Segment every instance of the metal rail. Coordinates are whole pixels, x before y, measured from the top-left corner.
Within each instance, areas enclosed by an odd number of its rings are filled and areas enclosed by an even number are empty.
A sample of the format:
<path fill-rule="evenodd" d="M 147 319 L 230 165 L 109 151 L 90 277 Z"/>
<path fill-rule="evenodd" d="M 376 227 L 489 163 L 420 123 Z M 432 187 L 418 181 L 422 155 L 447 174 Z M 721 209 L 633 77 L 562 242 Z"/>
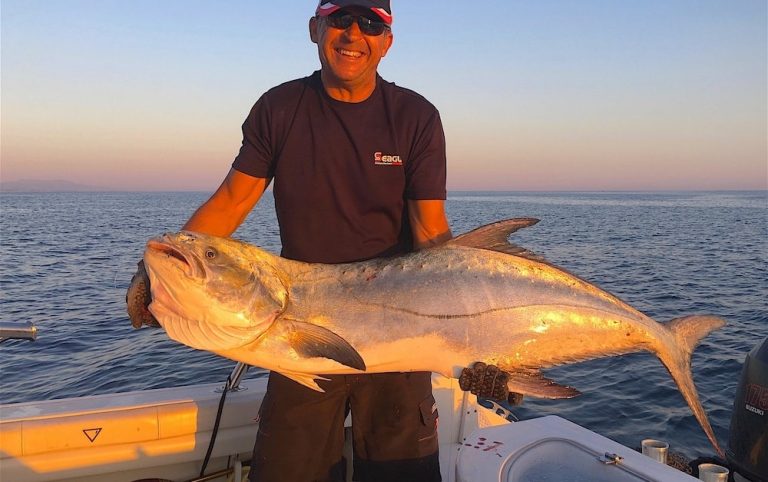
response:
<path fill-rule="evenodd" d="M 244 390 L 248 389 L 244 387 L 240 387 L 240 383 L 241 379 L 245 376 L 250 366 L 242 362 L 238 362 L 229 376 L 227 382 L 222 388 L 214 390 L 219 393 L 225 391 L 236 392 L 238 391 Z"/>

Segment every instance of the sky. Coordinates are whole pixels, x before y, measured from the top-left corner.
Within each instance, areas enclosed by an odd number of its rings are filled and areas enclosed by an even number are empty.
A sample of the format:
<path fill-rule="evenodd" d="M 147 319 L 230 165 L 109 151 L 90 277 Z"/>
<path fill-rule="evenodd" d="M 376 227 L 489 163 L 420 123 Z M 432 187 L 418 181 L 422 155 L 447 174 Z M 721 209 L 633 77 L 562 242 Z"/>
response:
<path fill-rule="evenodd" d="M 768 3 L 764 0 L 509 0 L 505 1 L 393 0 L 395 44 L 378 69 L 385 79 L 421 93 L 439 109 L 447 135 L 448 190 L 719 190 L 768 188 Z M 31 179 L 62 180 L 117 190 L 214 190 L 226 174 L 241 144 L 241 125 L 254 101 L 271 87 L 319 69 L 316 47 L 309 40 L 307 24 L 317 1 L 210 0 L 0 0 L 0 181 Z"/>

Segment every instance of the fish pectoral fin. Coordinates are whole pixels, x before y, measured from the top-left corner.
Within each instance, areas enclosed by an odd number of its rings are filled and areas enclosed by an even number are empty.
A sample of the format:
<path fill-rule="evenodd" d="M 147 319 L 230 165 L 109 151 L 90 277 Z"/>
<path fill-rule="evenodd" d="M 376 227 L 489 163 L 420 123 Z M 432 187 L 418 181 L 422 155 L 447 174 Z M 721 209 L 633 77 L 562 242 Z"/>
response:
<path fill-rule="evenodd" d="M 509 379 L 507 384 L 510 392 L 520 393 L 526 395 L 538 398 L 555 399 L 572 398 L 581 394 L 578 390 L 572 387 L 561 385 L 550 379 L 544 377 L 540 371 L 536 370 L 504 370 L 509 374 Z"/>
<path fill-rule="evenodd" d="M 343 365 L 362 371 L 366 370 L 365 362 L 357 351 L 343 338 L 329 330 L 320 326 L 299 321 L 291 321 L 285 328 L 289 333 L 287 340 L 288 344 L 300 355 L 306 357 L 322 357 L 334 360 Z"/>

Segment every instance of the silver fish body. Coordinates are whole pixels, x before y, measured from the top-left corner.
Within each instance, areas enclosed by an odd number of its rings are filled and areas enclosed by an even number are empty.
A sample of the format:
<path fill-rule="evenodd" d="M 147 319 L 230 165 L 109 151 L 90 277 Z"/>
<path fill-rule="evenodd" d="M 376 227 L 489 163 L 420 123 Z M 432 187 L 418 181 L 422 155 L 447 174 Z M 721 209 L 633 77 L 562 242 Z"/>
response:
<path fill-rule="evenodd" d="M 654 353 L 667 368 L 713 445 L 720 450 L 697 395 L 690 369 L 690 356 L 699 340 L 725 323 L 714 316 L 688 316 L 661 325 L 612 295 L 506 241 L 509 233 L 537 222 L 524 217 L 484 226 L 440 246 L 397 257 L 335 265 L 300 263 L 275 256 L 241 242 L 194 233 L 168 234 L 150 241 L 144 256 L 151 282 L 153 299 L 150 310 L 173 339 L 196 348 L 212 351 L 226 357 L 279 372 L 311 388 L 319 389 L 315 381 L 324 374 L 430 371 L 457 378 L 461 369 L 479 361 L 498 366 L 511 374 L 509 390 L 527 395 L 549 398 L 568 398 L 579 392 L 541 376 L 541 368 L 645 350 Z"/>

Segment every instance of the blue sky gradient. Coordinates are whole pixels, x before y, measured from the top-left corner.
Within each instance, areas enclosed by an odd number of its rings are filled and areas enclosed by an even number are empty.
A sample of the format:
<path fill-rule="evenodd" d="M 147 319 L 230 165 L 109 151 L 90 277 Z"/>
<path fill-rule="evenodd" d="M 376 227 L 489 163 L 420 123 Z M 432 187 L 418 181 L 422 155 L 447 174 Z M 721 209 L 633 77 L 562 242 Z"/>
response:
<path fill-rule="evenodd" d="M 535 190 L 764 189 L 768 187 L 767 9 L 765 0 L 525 1 L 393 1 L 395 45 L 379 67 L 383 78 L 416 90 L 435 104 L 441 112 L 448 141 L 449 189 Z M 225 175 L 241 141 L 240 126 L 252 103 L 268 88 L 319 69 L 315 46 L 309 41 L 307 23 L 317 3 L 310 0 L 284 2 L 232 1 L 3 0 L 0 7 L 1 73 L 1 180 L 62 179 L 116 189 L 213 190 Z"/>

